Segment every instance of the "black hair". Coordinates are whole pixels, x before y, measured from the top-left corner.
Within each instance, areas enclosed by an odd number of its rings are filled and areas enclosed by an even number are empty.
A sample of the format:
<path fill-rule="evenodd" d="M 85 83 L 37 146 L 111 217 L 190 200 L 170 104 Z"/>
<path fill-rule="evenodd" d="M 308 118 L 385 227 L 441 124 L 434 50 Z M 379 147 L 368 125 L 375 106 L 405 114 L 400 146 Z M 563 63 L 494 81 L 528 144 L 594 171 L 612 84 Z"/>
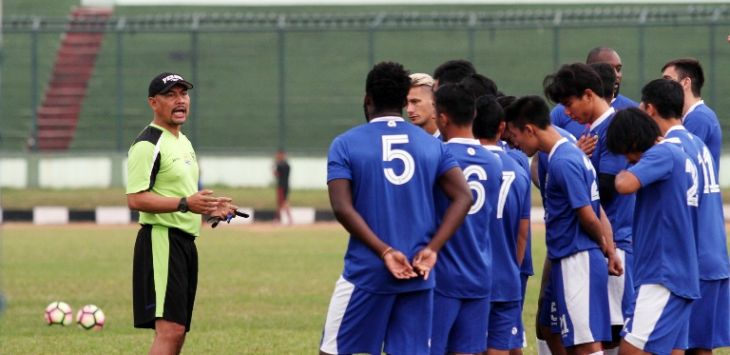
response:
<path fill-rule="evenodd" d="M 684 102 L 684 92 L 680 84 L 672 80 L 666 79 L 655 79 L 643 87 L 641 94 L 641 101 L 645 104 L 652 104 L 655 108 L 660 116 L 665 119 L 678 118 L 682 117 Z"/>
<path fill-rule="evenodd" d="M 679 79 L 690 78 L 691 80 L 691 90 L 694 96 L 699 97 L 701 96 L 701 89 L 704 83 L 704 77 L 703 70 L 698 60 L 693 58 L 681 58 L 670 61 L 662 67 L 662 72 L 667 68 L 673 66 L 679 75 Z"/>
<path fill-rule="evenodd" d="M 480 74 L 476 73 L 462 79 L 459 83 L 465 86 L 467 90 L 471 92 L 475 98 L 487 95 L 497 96 L 498 91 L 497 86 L 495 82 L 489 78 Z"/>
<path fill-rule="evenodd" d="M 616 113 L 607 130 L 606 137 L 607 147 L 612 153 L 624 155 L 628 153 L 643 153 L 654 145 L 660 135 L 660 130 L 656 123 L 643 111 L 634 107 L 620 110 Z"/>
<path fill-rule="evenodd" d="M 469 76 L 476 73 L 476 70 L 472 63 L 466 60 L 460 59 L 458 60 L 450 60 L 438 66 L 435 70 L 433 76 L 434 80 L 438 80 L 440 85 L 451 83 L 457 83 Z"/>
<path fill-rule="evenodd" d="M 616 77 L 616 73 L 614 69 L 610 64 L 604 63 L 594 63 L 589 65 L 599 76 L 601 80 L 602 84 L 602 92 L 597 94 L 609 102 L 614 97 Z"/>
<path fill-rule="evenodd" d="M 555 73 L 544 77 L 543 85 L 545 96 L 555 103 L 564 103 L 568 98 L 573 97 L 579 98 L 583 96 L 586 89 L 590 89 L 599 96 L 602 96 L 603 86 L 601 79 L 594 69 L 588 65 L 581 63 L 565 64 Z"/>
<path fill-rule="evenodd" d="M 517 100 L 517 97 L 509 95 L 503 95 L 501 96 L 497 96 L 496 100 L 501 106 L 504 109 L 513 103 Z"/>
<path fill-rule="evenodd" d="M 521 130 L 525 127 L 526 124 L 532 124 L 541 129 L 547 128 L 550 124 L 550 110 L 545 100 L 538 96 L 531 95 L 521 97 L 505 108 L 505 121 L 510 123 Z"/>
<path fill-rule="evenodd" d="M 472 131 L 476 139 L 495 139 L 499 128 L 499 124 L 505 120 L 505 114 L 503 109 L 494 96 L 487 95 L 477 98 L 476 103 L 476 114 L 472 128 Z"/>
<path fill-rule="evenodd" d="M 434 94 L 435 105 L 437 113 L 448 115 L 451 121 L 457 125 L 462 126 L 472 123 L 474 119 L 475 109 L 474 97 L 462 84 L 447 84 L 439 88 Z"/>
<path fill-rule="evenodd" d="M 400 111 L 406 104 L 411 81 L 409 74 L 401 64 L 393 62 L 382 62 L 375 65 L 367 75 L 366 84 L 366 93 L 372 100 L 375 111 L 396 110 Z"/>

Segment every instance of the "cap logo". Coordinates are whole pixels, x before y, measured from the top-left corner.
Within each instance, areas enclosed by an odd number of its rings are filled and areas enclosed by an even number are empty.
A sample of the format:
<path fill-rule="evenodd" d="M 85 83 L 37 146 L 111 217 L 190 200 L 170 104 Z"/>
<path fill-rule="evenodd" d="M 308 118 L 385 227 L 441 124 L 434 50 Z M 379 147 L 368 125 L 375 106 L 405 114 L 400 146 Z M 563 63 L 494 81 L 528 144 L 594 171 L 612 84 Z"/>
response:
<path fill-rule="evenodd" d="M 169 75 L 161 79 L 164 84 L 166 84 L 170 81 L 179 81 L 184 80 L 181 76 L 173 74 L 174 75 Z"/>

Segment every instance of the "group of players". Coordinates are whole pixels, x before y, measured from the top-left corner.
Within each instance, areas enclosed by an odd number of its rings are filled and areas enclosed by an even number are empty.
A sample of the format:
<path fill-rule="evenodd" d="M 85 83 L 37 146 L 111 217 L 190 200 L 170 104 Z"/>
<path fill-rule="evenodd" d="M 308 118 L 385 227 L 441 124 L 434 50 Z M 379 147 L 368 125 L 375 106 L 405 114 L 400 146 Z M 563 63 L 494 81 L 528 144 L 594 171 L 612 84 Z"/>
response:
<path fill-rule="evenodd" d="M 665 354 L 676 352 L 711 353 L 714 348 L 730 346 L 730 267 L 718 178 L 721 132 L 716 115 L 702 102 L 700 94 L 704 79 L 700 64 L 694 59 L 671 60 L 662 69 L 662 77 L 643 87 L 640 105 L 619 94 L 622 66 L 619 55 L 610 48 L 591 49 L 586 62 L 565 65 L 542 82 L 546 98 L 558 104 L 552 110 L 541 96 L 512 97 L 499 92 L 494 81 L 477 73 L 472 63 L 462 60 L 447 61 L 430 74 L 410 74 L 398 63 L 386 62 L 375 65 L 366 78 L 364 108 L 367 122 L 340 135 L 332 142 L 328 157 L 328 186 L 333 212 L 350 235 L 342 275 L 336 284 L 323 330 L 320 354 L 335 354 L 520 354 L 525 342 L 522 314 L 527 278 L 533 273 L 530 246 L 530 181 L 539 188 L 544 208 L 547 250 L 537 314 L 538 354 L 656 353 Z M 401 117 L 405 106 L 411 123 Z"/>

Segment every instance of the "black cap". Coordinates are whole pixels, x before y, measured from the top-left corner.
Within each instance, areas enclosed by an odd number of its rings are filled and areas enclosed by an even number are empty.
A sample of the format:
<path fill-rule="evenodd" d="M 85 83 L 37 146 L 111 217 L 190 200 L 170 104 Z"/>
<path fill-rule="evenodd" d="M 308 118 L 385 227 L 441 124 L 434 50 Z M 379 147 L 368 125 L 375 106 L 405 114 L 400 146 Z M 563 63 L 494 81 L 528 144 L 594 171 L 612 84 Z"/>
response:
<path fill-rule="evenodd" d="M 149 97 L 152 97 L 158 94 L 162 94 L 167 93 L 170 89 L 176 85 L 180 85 L 185 86 L 188 90 L 193 88 L 193 84 L 185 80 L 181 75 L 169 72 L 165 72 L 160 74 L 153 78 L 149 85 L 148 94 Z"/>

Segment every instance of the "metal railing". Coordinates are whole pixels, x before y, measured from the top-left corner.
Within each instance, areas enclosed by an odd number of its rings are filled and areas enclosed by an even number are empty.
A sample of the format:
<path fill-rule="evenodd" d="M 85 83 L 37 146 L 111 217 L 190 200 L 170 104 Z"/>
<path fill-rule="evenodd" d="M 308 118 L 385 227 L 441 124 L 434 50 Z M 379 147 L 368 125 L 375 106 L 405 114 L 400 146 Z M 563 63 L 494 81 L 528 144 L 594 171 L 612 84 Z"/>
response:
<path fill-rule="evenodd" d="M 35 117 L 45 73 L 49 70 L 57 45 L 46 37 L 69 31 L 106 32 L 106 61 L 96 64 L 106 79 L 113 78 L 114 124 L 104 126 L 115 131 L 114 146 L 103 145 L 102 149 L 125 150 L 130 139 L 131 123 L 126 110 L 131 83 L 140 91 L 149 78 L 136 76 L 137 48 L 154 44 L 160 36 L 173 36 L 185 53 L 176 65 L 181 66 L 193 83 L 206 80 L 200 71 L 212 72 L 208 66 L 217 49 L 224 51 L 232 43 L 257 35 L 270 35 L 258 48 L 275 62 L 268 61 L 277 79 L 260 83 L 276 93 L 276 126 L 267 146 L 256 145 L 256 149 L 266 151 L 289 148 L 292 136 L 301 133 L 287 128 L 298 111 L 296 98 L 290 97 L 292 72 L 299 72 L 300 57 L 299 36 L 306 36 L 303 43 L 325 32 L 343 37 L 343 43 L 359 40 L 365 47 L 367 61 L 363 73 L 384 55 L 379 55 L 379 45 L 393 47 L 389 37 L 397 34 L 414 42 L 423 41 L 424 34 L 447 34 L 450 39 L 435 45 L 443 47 L 437 55 L 441 57 L 463 57 L 478 63 L 490 49 L 483 49 L 485 38 L 492 40 L 503 33 L 539 33 L 542 39 L 551 38 L 550 47 L 540 54 L 549 59 L 548 71 L 556 68 L 568 57 L 574 61 L 588 51 L 578 32 L 620 30 L 623 42 L 633 56 L 622 59 L 637 63 L 629 91 L 635 94 L 649 78 L 647 67 L 657 72 L 656 64 L 679 56 L 697 56 L 704 63 L 707 78 L 706 100 L 719 108 L 723 117 L 730 113 L 730 100 L 719 97 L 718 84 L 721 73 L 729 73 L 717 67 L 718 56 L 729 52 L 718 38 L 724 39 L 730 26 L 730 9 L 726 6 L 689 6 L 685 7 L 617 7 L 440 13 L 431 12 L 311 14 L 237 13 L 162 14 L 114 17 L 107 21 L 27 16 L 11 16 L 3 18 L 2 29 L 6 38 L 5 58 L 24 55 L 12 51 L 27 51 L 28 73 L 28 89 L 27 111 L 3 98 L 2 108 L 5 112 L 0 120 L 1 149 L 15 150 L 19 145 L 8 141 L 7 127 L 17 127 L 12 120 L 24 117 L 22 110 L 31 114 L 28 134 L 32 137 L 35 131 Z M 199 124 L 200 106 L 193 104 L 188 134 L 194 142 L 214 133 Z M 294 150 L 323 152 L 336 130 L 320 137 L 311 150 L 302 141 L 293 146 Z M 661 58 L 646 49 L 658 39 L 678 46 Z M 669 33 L 702 32 L 686 43 L 678 43 L 661 37 L 664 29 Z M 196 102 L 219 93 L 208 88 L 199 90 L 190 92 Z M 232 35 L 230 42 L 221 42 L 221 48 L 208 46 L 219 35 Z M 201 149 L 224 150 L 231 147 L 209 140 Z M 338 53 L 337 47 L 323 56 L 341 55 L 362 60 L 359 54 Z M 6 59 L 2 64 L 5 79 L 14 68 L 8 68 Z M 339 109 L 342 115 L 358 111 L 356 104 L 354 109 Z M 6 96 L 12 84 L 3 83 L 2 93 Z M 547 72 L 535 76 L 536 87 Z M 209 105 L 204 115 L 218 114 Z M 358 117 L 337 128 L 360 122 Z M 704 40 L 706 45 L 697 53 L 698 44 Z M 305 97 L 322 95 L 314 90 Z M 354 103 L 362 98 L 356 96 L 348 100 Z M 129 44 L 132 38 L 144 45 Z M 360 88 L 363 82 L 347 83 Z M 528 67 L 532 58 L 514 58 L 525 60 Z M 514 91 L 536 91 L 531 87 Z M 80 122 L 89 122 L 89 128 L 94 126 L 93 119 Z M 454 47 L 465 48 L 461 53 Z"/>

